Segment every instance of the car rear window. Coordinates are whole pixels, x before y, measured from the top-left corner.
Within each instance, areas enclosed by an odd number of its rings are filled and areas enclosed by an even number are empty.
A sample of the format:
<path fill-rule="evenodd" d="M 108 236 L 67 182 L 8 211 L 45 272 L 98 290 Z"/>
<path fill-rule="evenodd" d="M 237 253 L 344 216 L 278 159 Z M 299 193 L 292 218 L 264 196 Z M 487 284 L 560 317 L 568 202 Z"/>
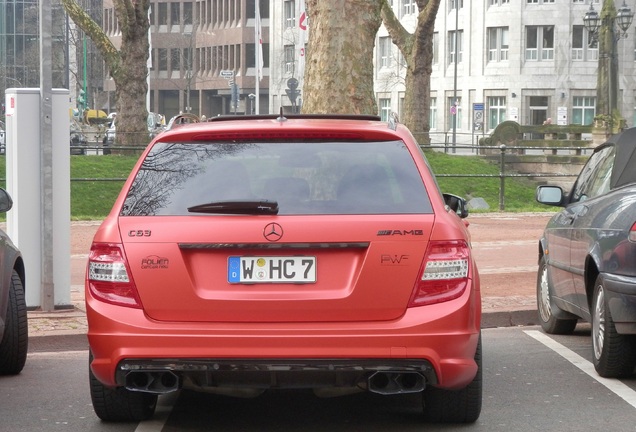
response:
<path fill-rule="evenodd" d="M 350 214 L 407 214 L 432 213 L 431 205 L 422 179 L 413 158 L 402 141 L 388 142 L 297 142 L 189 143 L 156 143 L 145 158 L 128 192 L 121 212 L 122 216 L 178 215 L 203 214 L 190 212 L 188 208 L 213 203 L 249 201 L 277 201 L 279 215 Z"/>

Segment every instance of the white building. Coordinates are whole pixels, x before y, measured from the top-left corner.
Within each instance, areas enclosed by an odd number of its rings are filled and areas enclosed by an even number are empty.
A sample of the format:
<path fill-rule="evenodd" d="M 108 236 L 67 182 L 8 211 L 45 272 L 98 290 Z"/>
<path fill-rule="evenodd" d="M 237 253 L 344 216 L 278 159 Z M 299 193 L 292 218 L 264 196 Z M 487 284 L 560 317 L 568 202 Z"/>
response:
<path fill-rule="evenodd" d="M 588 47 L 588 33 L 583 24 L 583 18 L 590 7 L 589 0 L 442 0 L 435 23 L 433 72 L 431 78 L 431 135 L 451 132 L 453 123 L 451 108 L 457 95 L 457 134 L 469 135 L 474 133 L 474 120 L 479 119 L 480 107 L 486 134 L 503 120 L 514 120 L 524 125 L 541 124 L 549 118 L 555 124 L 591 124 L 595 114 L 598 59 L 598 49 Z M 270 112 L 277 112 L 280 106 L 291 106 L 285 92 L 287 79 L 294 77 L 300 80 L 299 87 L 302 91 L 302 78 L 295 69 L 298 59 L 291 57 L 296 34 L 295 0 L 271 2 L 270 41 Z M 392 111 L 400 114 L 405 89 L 401 56 L 383 26 L 376 39 L 375 84 L 379 113 L 384 118 Z M 635 110 L 636 101 L 634 72 L 636 24 L 628 29 L 628 38 L 618 40 L 616 49 L 619 65 L 619 107 L 629 126 L 636 125 Z M 393 9 L 407 29 L 414 29 L 417 17 L 417 8 L 414 0 L 392 0 Z M 595 9 L 599 14 L 602 6 L 599 0 L 593 0 Z M 453 49 L 457 30 L 458 50 Z"/>
<path fill-rule="evenodd" d="M 302 104 L 303 64 L 300 57 L 304 52 L 304 42 L 301 27 L 305 26 L 306 22 L 302 16 L 302 5 L 305 1 L 297 0 L 270 1 L 270 64 L 269 98 L 270 104 L 269 113 L 278 113 L 281 107 L 287 112 L 298 111 Z M 290 78 L 298 81 L 298 88 L 300 92 L 293 104 L 288 95 L 288 86 Z"/>

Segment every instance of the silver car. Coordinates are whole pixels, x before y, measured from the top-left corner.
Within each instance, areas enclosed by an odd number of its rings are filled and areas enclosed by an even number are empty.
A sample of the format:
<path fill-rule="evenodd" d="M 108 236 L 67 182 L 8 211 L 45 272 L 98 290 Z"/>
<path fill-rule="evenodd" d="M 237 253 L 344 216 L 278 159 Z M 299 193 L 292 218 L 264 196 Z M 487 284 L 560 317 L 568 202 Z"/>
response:
<path fill-rule="evenodd" d="M 20 252 L 4 231 L 0 230 L 0 375 L 16 374 L 20 373 L 24 366 L 26 360 L 28 344 L 28 336 L 27 313 L 25 298 L 25 266 Z M 0 212 L 5 212 L 11 209 L 12 205 L 11 197 L 5 190 L 0 188 Z"/>

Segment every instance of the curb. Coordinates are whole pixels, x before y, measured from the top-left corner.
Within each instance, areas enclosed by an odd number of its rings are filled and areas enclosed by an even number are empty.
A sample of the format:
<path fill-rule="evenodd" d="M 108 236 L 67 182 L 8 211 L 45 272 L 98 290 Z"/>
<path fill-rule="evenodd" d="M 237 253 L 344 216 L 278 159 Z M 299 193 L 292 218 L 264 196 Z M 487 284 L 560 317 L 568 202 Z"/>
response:
<path fill-rule="evenodd" d="M 47 313 L 37 312 L 28 312 L 29 338 L 29 353 L 40 352 L 88 350 L 86 314 L 82 310 L 74 309 L 72 310 Z M 538 325 L 537 309 L 522 309 L 522 310 L 482 312 L 482 329 L 506 327 Z"/>
<path fill-rule="evenodd" d="M 503 311 L 482 313 L 482 329 L 502 327 L 527 326 L 539 325 L 538 318 L 538 311 L 530 309 L 523 310 Z"/>

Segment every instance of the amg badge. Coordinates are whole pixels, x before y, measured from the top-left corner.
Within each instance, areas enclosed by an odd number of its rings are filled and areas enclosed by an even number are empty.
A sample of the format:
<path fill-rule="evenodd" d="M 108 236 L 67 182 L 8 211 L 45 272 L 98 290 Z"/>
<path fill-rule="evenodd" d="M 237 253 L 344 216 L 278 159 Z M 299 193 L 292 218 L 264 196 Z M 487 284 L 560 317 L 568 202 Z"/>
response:
<path fill-rule="evenodd" d="M 379 230 L 377 234 L 379 236 L 422 236 L 423 234 L 423 230 L 422 230 L 416 229 L 418 230 Z"/>

